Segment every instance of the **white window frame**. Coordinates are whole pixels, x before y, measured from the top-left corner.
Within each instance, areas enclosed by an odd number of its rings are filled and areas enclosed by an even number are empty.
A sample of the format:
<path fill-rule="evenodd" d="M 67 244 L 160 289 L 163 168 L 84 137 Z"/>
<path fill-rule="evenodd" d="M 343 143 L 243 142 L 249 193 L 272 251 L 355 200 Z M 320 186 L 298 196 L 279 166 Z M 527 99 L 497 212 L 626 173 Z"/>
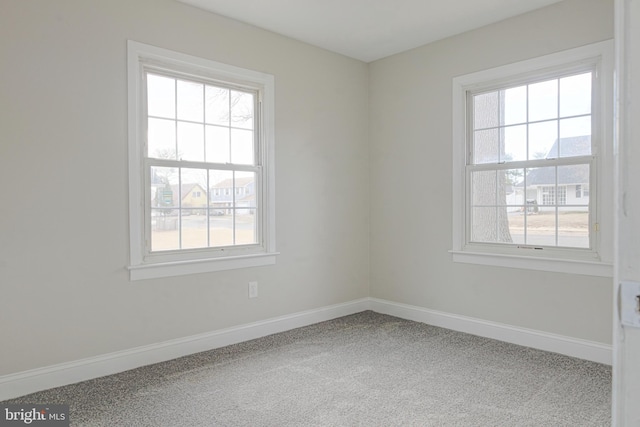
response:
<path fill-rule="evenodd" d="M 276 263 L 275 228 L 274 120 L 275 103 L 274 98 L 275 78 L 271 75 L 128 40 L 128 122 L 130 262 L 128 266 L 131 280 L 137 280 L 269 265 Z M 258 245 L 230 246 L 197 250 L 183 250 L 168 254 L 153 255 L 146 248 L 145 241 L 148 237 L 147 212 L 149 207 L 145 205 L 146 183 L 144 162 L 145 158 L 146 134 L 144 73 L 147 66 L 164 69 L 173 74 L 215 81 L 256 91 L 260 98 L 259 119 L 258 169 L 256 185 L 261 189 L 258 204 L 261 213 L 257 226 L 259 237 Z"/>
<path fill-rule="evenodd" d="M 613 40 L 608 40 L 528 60 L 453 78 L 453 228 L 452 257 L 454 262 L 528 269 L 608 277 L 612 277 L 613 241 L 613 149 L 612 145 L 613 91 Z M 468 187 L 466 173 L 467 156 L 469 140 L 467 106 L 469 94 L 487 88 L 495 88 L 518 82 L 526 83 L 527 79 L 542 78 L 547 72 L 551 79 L 560 71 L 592 63 L 596 73 L 596 87 L 593 94 L 593 120 L 600 120 L 592 126 L 597 170 L 591 170 L 592 217 L 598 220 L 591 223 L 592 251 L 560 249 L 539 251 L 514 245 L 472 244 L 468 241 Z"/>

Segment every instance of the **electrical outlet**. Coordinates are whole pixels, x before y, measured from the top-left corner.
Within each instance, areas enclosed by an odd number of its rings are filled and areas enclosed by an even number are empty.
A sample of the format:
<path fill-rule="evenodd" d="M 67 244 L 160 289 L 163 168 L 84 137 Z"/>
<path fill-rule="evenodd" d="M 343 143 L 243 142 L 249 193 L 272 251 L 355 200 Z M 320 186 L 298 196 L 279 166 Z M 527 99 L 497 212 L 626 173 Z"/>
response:
<path fill-rule="evenodd" d="M 257 298 L 258 296 L 258 282 L 254 281 L 248 283 L 248 297 L 251 298 Z"/>

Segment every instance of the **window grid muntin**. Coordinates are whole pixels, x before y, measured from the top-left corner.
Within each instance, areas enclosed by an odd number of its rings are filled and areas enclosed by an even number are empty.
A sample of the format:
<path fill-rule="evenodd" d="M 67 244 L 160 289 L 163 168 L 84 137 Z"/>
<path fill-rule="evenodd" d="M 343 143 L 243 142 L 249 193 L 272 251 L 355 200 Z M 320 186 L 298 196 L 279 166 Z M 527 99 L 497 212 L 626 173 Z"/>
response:
<path fill-rule="evenodd" d="M 589 181 L 586 185 L 588 189 L 595 179 L 597 150 L 594 139 L 598 135 L 596 121 L 592 119 L 599 113 L 596 100 L 599 96 L 597 81 L 597 70 L 594 63 L 567 68 L 564 72 L 551 72 L 537 78 L 525 78 L 518 80 L 514 80 L 508 85 L 499 84 L 478 89 L 467 90 L 467 125 L 467 146 L 465 167 L 466 185 L 466 216 L 465 237 L 466 245 L 485 245 L 497 247 L 523 247 L 515 243 L 489 242 L 473 242 L 472 237 L 473 216 L 471 210 L 480 205 L 473 205 L 471 201 L 472 196 L 471 173 L 480 170 L 498 170 L 536 167 L 561 166 L 580 164 L 588 165 L 590 172 Z M 499 162 L 495 163 L 473 163 L 475 132 L 481 130 L 504 129 L 509 127 L 527 125 L 527 130 L 530 124 L 557 121 L 557 139 L 561 140 L 560 129 L 561 121 L 581 117 L 591 117 L 591 152 L 589 156 L 560 157 L 562 144 L 558 143 L 558 156 L 554 158 L 537 159 L 520 161 L 509 161 L 500 159 L 503 143 L 503 132 L 499 132 L 498 155 Z M 473 102 L 474 96 L 488 93 L 504 91 L 524 85 L 527 90 L 526 114 L 527 122 L 478 128 L 474 128 L 474 114 L 475 108 Z M 560 79 L 583 74 L 591 72 L 591 106 L 589 114 L 580 114 L 560 117 Z M 528 95 L 529 85 L 550 80 L 557 80 L 557 113 L 555 118 L 529 122 L 529 108 Z M 586 250 L 594 252 L 596 235 L 591 231 L 596 222 L 595 197 L 590 197 L 587 211 L 588 219 L 588 234 L 589 246 Z M 555 210 L 555 246 L 544 246 L 544 248 L 553 251 L 568 249 L 572 251 L 586 251 L 581 247 L 564 247 L 558 246 L 559 231 L 558 226 L 558 204 L 554 204 Z M 528 208 L 527 203 L 526 190 L 527 186 L 525 173 L 523 179 L 523 185 L 525 190 L 523 203 L 525 214 Z M 524 214 L 524 237 L 526 242 L 528 215 Z M 526 134 L 526 145 L 527 160 L 529 157 L 529 130 Z M 499 96 L 498 109 L 498 119 L 500 124 L 502 102 Z M 497 204 L 494 208 L 510 207 L 519 205 Z M 564 204 L 563 207 L 584 208 L 585 205 L 570 205 Z M 558 188 L 557 173 L 554 187 Z M 500 225 L 496 222 L 496 228 Z"/>
<path fill-rule="evenodd" d="M 143 160 L 145 204 L 144 209 L 145 222 L 144 233 L 144 258 L 152 257 L 160 259 L 177 254 L 205 254 L 213 251 L 223 254 L 227 248 L 235 251 L 252 250 L 256 248 L 264 248 L 264 233 L 263 184 L 262 154 L 260 141 L 262 137 L 261 118 L 261 91 L 257 88 L 250 88 L 215 79 L 208 79 L 177 71 L 145 65 L 141 68 L 142 78 L 142 116 L 144 128 L 148 129 L 148 118 L 171 120 L 175 121 L 176 157 L 178 142 L 178 122 L 202 124 L 206 132 L 206 126 L 225 126 L 206 123 L 206 100 L 203 99 L 203 122 L 178 119 L 177 100 L 177 81 L 182 80 L 240 92 L 253 94 L 253 153 L 254 165 L 198 161 L 163 159 L 148 157 L 148 138 L 144 138 Z M 207 170 L 207 248 L 183 248 L 174 250 L 152 251 L 152 224 L 150 200 L 151 187 L 150 183 L 151 169 L 155 166 L 160 166 L 178 168 L 195 168 Z M 234 193 L 232 210 L 233 214 L 232 223 L 233 245 L 211 246 L 210 220 L 212 208 L 209 201 L 211 192 L 209 178 L 209 170 L 227 170 L 232 172 L 235 180 L 235 172 L 254 172 L 255 179 L 254 188 L 256 202 L 253 208 L 255 212 L 254 237 L 255 244 L 236 244 L 235 215 L 236 206 Z M 149 74 L 162 76 L 174 79 L 174 97 L 175 101 L 174 119 L 147 115 L 147 78 Z M 178 219 L 178 227 L 180 247 L 182 247 L 182 177 L 179 173 L 178 188 L 180 205 Z M 248 130 L 246 128 L 236 127 L 229 125 L 228 129 Z M 229 123 L 231 123 L 231 109 L 229 109 Z M 207 95 L 203 88 L 203 98 Z M 206 140 L 203 148 L 206 149 Z"/>
<path fill-rule="evenodd" d="M 260 127 L 260 93 L 259 89 L 252 89 L 228 83 L 221 82 L 217 80 L 209 80 L 178 72 L 174 73 L 148 66 L 143 67 L 143 87 L 144 112 L 143 116 L 145 123 L 145 128 L 148 129 L 148 118 L 175 122 L 176 158 L 178 153 L 178 123 L 203 125 L 204 155 L 204 159 L 206 159 L 206 126 L 229 129 L 230 133 L 229 138 L 231 138 L 231 130 L 253 130 L 253 135 L 254 165 L 259 165 L 260 156 L 258 139 L 261 131 Z M 253 105 L 253 127 L 249 129 L 242 127 L 232 125 L 231 108 L 231 96 L 229 96 L 229 126 L 210 123 L 206 122 L 206 86 L 210 86 L 215 88 L 224 89 L 231 91 L 240 92 L 252 95 L 254 100 Z M 174 118 L 150 115 L 147 113 L 146 102 L 148 100 L 147 89 L 147 77 L 149 74 L 174 79 Z M 178 118 L 178 96 L 177 85 L 179 80 L 201 84 L 203 85 L 203 121 L 188 120 Z M 148 138 L 145 138 L 144 157 L 150 158 L 148 151 Z"/>
<path fill-rule="evenodd" d="M 474 158 L 475 132 L 491 130 L 501 130 L 523 125 L 527 125 L 526 139 L 526 152 L 528 158 L 529 148 L 529 126 L 541 123 L 557 122 L 557 138 L 560 139 L 560 121 L 588 117 L 593 117 L 596 106 L 594 101 L 597 91 L 596 81 L 597 73 L 594 65 L 584 67 L 574 68 L 561 73 L 552 74 L 538 79 L 522 80 L 517 83 L 501 86 L 493 86 L 489 89 L 467 91 L 467 123 L 471 124 L 467 128 L 469 145 L 468 145 L 466 165 L 487 163 L 476 163 Z M 527 94 L 526 103 L 526 121 L 501 125 L 475 128 L 474 110 L 475 110 L 473 101 L 475 97 L 482 95 L 509 90 L 525 85 Z M 563 78 L 586 74 L 591 72 L 591 113 L 565 116 L 560 116 L 560 88 L 559 81 Z M 552 80 L 558 81 L 557 89 L 558 93 L 555 118 L 529 121 L 529 85 Z M 498 163 L 509 162 L 500 157 L 503 144 L 503 132 L 499 132 L 499 139 L 497 147 L 497 152 Z M 503 104 L 499 95 L 498 104 L 498 119 L 500 124 Z M 591 151 L 593 154 L 594 148 L 593 140 L 594 130 L 594 124 L 592 119 L 591 128 L 591 134 L 592 140 Z M 557 157 L 561 157 L 561 149 L 559 144 Z"/>

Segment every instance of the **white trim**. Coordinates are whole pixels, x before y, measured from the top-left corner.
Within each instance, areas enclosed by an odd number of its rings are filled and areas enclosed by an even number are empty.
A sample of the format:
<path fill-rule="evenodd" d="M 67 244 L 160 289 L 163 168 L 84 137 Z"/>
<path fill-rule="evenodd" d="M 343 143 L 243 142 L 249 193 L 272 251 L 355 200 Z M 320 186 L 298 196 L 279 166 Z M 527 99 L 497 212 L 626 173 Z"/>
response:
<path fill-rule="evenodd" d="M 463 316 L 385 300 L 367 297 L 348 302 L 277 317 L 270 319 L 125 350 L 41 368 L 0 376 L 0 401 L 47 389 L 75 383 L 185 356 L 230 345 L 297 328 L 369 310 L 409 320 L 520 345 L 610 365 L 612 361 L 612 347 L 605 344 L 494 322 Z"/>
<path fill-rule="evenodd" d="M 204 351 L 210 350 L 325 321 L 364 311 L 369 308 L 369 298 L 363 298 L 357 300 L 282 316 L 243 325 L 167 341 L 60 364 L 7 375 L 0 376 L 0 401 L 55 387 L 66 385 L 173 359 Z"/>
<path fill-rule="evenodd" d="M 453 261 L 473 264 L 525 269 L 543 271 L 547 271 L 581 275 L 604 277 L 613 277 L 613 264 L 592 261 L 572 260 L 552 258 L 528 257 L 513 255 L 493 253 L 462 251 L 449 251 L 452 255 Z"/>
<path fill-rule="evenodd" d="M 280 254 L 276 252 L 277 253 L 259 254 L 210 259 L 199 259 L 183 261 L 157 263 L 155 264 L 144 264 L 126 267 L 130 273 L 130 280 L 134 281 L 139 280 L 166 277 L 178 276 L 188 274 L 202 273 L 242 268 L 246 268 L 272 265 L 276 263 L 276 256 Z"/>
<path fill-rule="evenodd" d="M 458 85 L 470 89 L 477 85 L 485 86 L 494 81 L 519 76 L 553 67 L 557 67 L 602 56 L 604 52 L 613 50 L 613 40 L 607 40 L 550 54 L 535 58 L 472 73 L 460 76 L 454 78 L 454 85 Z"/>
<path fill-rule="evenodd" d="M 271 75 L 226 64 L 128 40 L 127 46 L 128 70 L 128 111 L 129 207 L 130 259 L 128 268 L 131 280 L 135 280 L 270 265 L 276 263 L 275 176 L 275 77 Z M 142 126 L 144 114 L 141 102 L 143 91 L 141 81 L 145 63 L 153 66 L 208 78 L 249 87 L 260 92 L 259 112 L 261 133 L 259 150 L 260 162 L 255 168 L 261 185 L 259 209 L 262 213 L 258 227 L 262 240 L 259 252 L 245 255 L 246 248 L 226 247 L 224 253 L 229 256 L 220 256 L 220 248 L 213 248 L 209 251 L 198 250 L 197 254 L 191 251 L 179 251 L 168 256 L 145 255 L 145 199 L 149 198 L 143 194 L 145 186 L 143 159 L 144 136 Z"/>
<path fill-rule="evenodd" d="M 580 47 L 461 76 L 455 77 L 452 84 L 453 122 L 452 134 L 453 144 L 452 206 L 453 210 L 452 250 L 454 262 L 466 262 L 476 264 L 531 269 L 608 277 L 612 277 L 612 244 L 613 214 L 609 194 L 612 187 L 611 176 L 612 156 L 611 137 L 612 133 L 611 114 L 613 59 L 613 40 L 608 40 Z M 594 200 L 598 199 L 593 218 L 597 218 L 600 231 L 593 236 L 597 253 L 591 252 L 598 258 L 596 262 L 588 260 L 582 264 L 579 259 L 585 250 L 577 250 L 565 256 L 558 251 L 545 251 L 549 254 L 553 252 L 556 258 L 552 261 L 549 257 L 521 256 L 517 254 L 517 249 L 505 246 L 500 252 L 508 251 L 510 256 L 505 256 L 492 250 L 490 245 L 485 245 L 488 252 L 480 254 L 467 246 L 465 236 L 467 225 L 465 212 L 467 204 L 466 177 L 467 120 L 466 107 L 467 91 L 488 87 L 507 80 L 520 80 L 532 75 L 545 75 L 560 67 L 600 61 L 597 69 L 599 86 L 594 91 L 600 100 L 594 108 L 594 113 L 599 113 L 600 121 L 595 126 L 595 131 L 600 141 L 598 155 L 598 171 L 592 172 L 599 182 L 590 185 Z"/>
<path fill-rule="evenodd" d="M 554 334 L 490 321 L 437 311 L 415 306 L 378 299 L 370 298 L 370 307 L 373 311 L 427 324 L 519 345 L 538 349 L 605 364 L 612 365 L 612 349 L 611 345 Z"/>

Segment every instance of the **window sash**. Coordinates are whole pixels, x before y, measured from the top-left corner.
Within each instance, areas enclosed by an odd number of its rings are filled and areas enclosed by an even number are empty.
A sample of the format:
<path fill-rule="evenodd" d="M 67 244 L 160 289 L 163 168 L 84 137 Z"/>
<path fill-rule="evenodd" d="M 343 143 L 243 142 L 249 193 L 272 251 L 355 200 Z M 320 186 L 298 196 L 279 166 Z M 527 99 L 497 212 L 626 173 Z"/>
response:
<path fill-rule="evenodd" d="M 528 75 L 473 87 L 468 87 L 465 92 L 465 112 L 466 116 L 465 135 L 465 162 L 464 172 L 465 176 L 464 187 L 465 194 L 464 219 L 465 224 L 463 249 L 501 252 L 495 248 L 503 248 L 508 252 L 528 245 L 509 242 L 481 242 L 472 240 L 472 209 L 479 206 L 472 205 L 472 194 L 471 177 L 473 172 L 556 167 L 578 165 L 589 165 L 589 183 L 595 182 L 596 167 L 598 152 L 598 130 L 599 110 L 597 106 L 599 98 L 597 66 L 591 62 L 561 67 L 533 75 Z M 591 71 L 591 107 L 588 114 L 579 114 L 560 117 L 560 96 L 557 100 L 558 111 L 555 116 L 547 119 L 529 121 L 528 101 L 529 92 L 525 101 L 527 106 L 525 118 L 521 122 L 505 124 L 499 122 L 495 125 L 475 127 L 474 102 L 476 96 L 547 81 L 553 81 Z M 475 132 L 492 129 L 502 133 L 503 130 L 517 126 L 526 126 L 555 121 L 558 127 L 561 121 L 581 117 L 591 117 L 591 153 L 587 155 L 521 160 L 516 161 L 499 158 L 495 162 L 475 163 L 474 154 Z M 588 226 L 589 248 L 576 247 L 561 247 L 557 245 L 559 233 L 557 211 L 556 216 L 555 239 L 556 245 L 535 245 L 546 251 L 568 251 L 570 258 L 580 253 L 589 252 L 590 256 L 597 256 L 596 236 L 592 231 L 597 223 L 596 197 L 590 197 L 587 209 L 589 215 Z M 566 205 L 566 192 L 564 196 L 565 204 L 559 205 L 559 185 L 556 173 L 556 181 L 553 185 L 553 205 L 542 205 L 556 209 L 560 206 L 569 208 L 573 206 L 584 208 L 585 205 Z M 526 192 L 527 187 L 526 174 L 523 183 L 525 193 L 523 202 L 524 210 L 528 212 Z M 498 98 L 498 119 L 502 108 L 500 98 Z M 496 201 L 495 207 L 506 207 L 512 205 L 500 204 Z M 529 135 L 527 135 L 527 151 L 529 142 Z M 496 218 L 496 227 L 500 226 Z M 556 94 L 561 90 L 558 86 Z M 496 240 L 499 235 L 496 230 Z"/>
<path fill-rule="evenodd" d="M 148 139 L 145 138 L 142 156 L 144 179 L 144 205 L 143 209 L 144 223 L 144 236 L 143 257 L 145 261 L 158 262 L 229 256 L 229 254 L 258 253 L 265 251 L 265 212 L 263 206 L 264 196 L 263 192 L 264 170 L 262 163 L 263 154 L 261 148 L 262 127 L 261 104 L 262 94 L 261 90 L 227 82 L 166 68 L 156 65 L 145 64 L 141 69 L 142 107 L 143 126 L 148 130 L 148 120 L 155 117 L 148 114 L 147 78 L 149 74 L 231 90 L 254 94 L 253 147 L 253 165 L 233 163 L 223 163 L 174 159 L 164 159 L 148 156 Z M 236 244 L 195 248 L 184 248 L 168 250 L 152 250 L 152 209 L 151 202 L 152 198 L 151 171 L 153 167 L 182 168 L 236 172 L 251 172 L 255 174 L 255 235 L 256 243 L 248 244 Z M 193 121 L 178 119 L 177 112 L 175 117 L 170 121 L 208 125 L 205 120 Z M 213 209 L 210 199 L 211 188 L 207 188 L 207 219 Z M 224 209 L 232 212 L 235 231 L 235 194 L 228 194 L 233 196 L 233 206 Z M 182 215 L 178 215 L 178 226 L 179 236 L 182 232 Z M 232 126 L 230 121 L 229 126 L 223 125 L 219 126 L 230 129 L 243 129 Z M 207 224 L 207 236 L 211 232 Z M 182 199 L 179 204 L 182 211 Z"/>
<path fill-rule="evenodd" d="M 528 246 L 522 244 L 506 242 L 480 242 L 472 240 L 472 208 L 489 207 L 501 208 L 523 206 L 527 211 L 526 196 L 522 205 L 518 204 L 498 203 L 487 205 L 472 203 L 472 176 L 474 172 L 501 171 L 516 169 L 527 169 L 543 167 L 553 167 L 557 168 L 565 166 L 580 165 L 588 166 L 590 173 L 588 186 L 592 187 L 591 183 L 597 181 L 597 155 L 548 159 L 542 159 L 494 164 L 465 165 L 465 246 L 478 250 L 484 246 L 494 251 L 496 247 L 513 248 Z M 598 223 L 597 212 L 595 208 L 596 198 L 594 191 L 590 194 L 589 204 L 566 204 L 567 193 L 566 184 L 558 183 L 556 173 L 556 180 L 555 184 L 547 186 L 555 188 L 553 204 L 543 206 L 547 207 L 578 208 L 586 208 L 589 215 L 588 229 L 589 237 L 589 248 L 575 247 L 564 247 L 549 245 L 535 245 L 554 252 L 559 249 L 596 254 L 596 235 L 592 232 Z M 564 203 L 558 203 L 558 189 L 564 186 Z M 522 184 L 526 192 L 527 184 L 525 175 Z M 558 229 L 556 224 L 556 242 L 558 235 Z"/>

